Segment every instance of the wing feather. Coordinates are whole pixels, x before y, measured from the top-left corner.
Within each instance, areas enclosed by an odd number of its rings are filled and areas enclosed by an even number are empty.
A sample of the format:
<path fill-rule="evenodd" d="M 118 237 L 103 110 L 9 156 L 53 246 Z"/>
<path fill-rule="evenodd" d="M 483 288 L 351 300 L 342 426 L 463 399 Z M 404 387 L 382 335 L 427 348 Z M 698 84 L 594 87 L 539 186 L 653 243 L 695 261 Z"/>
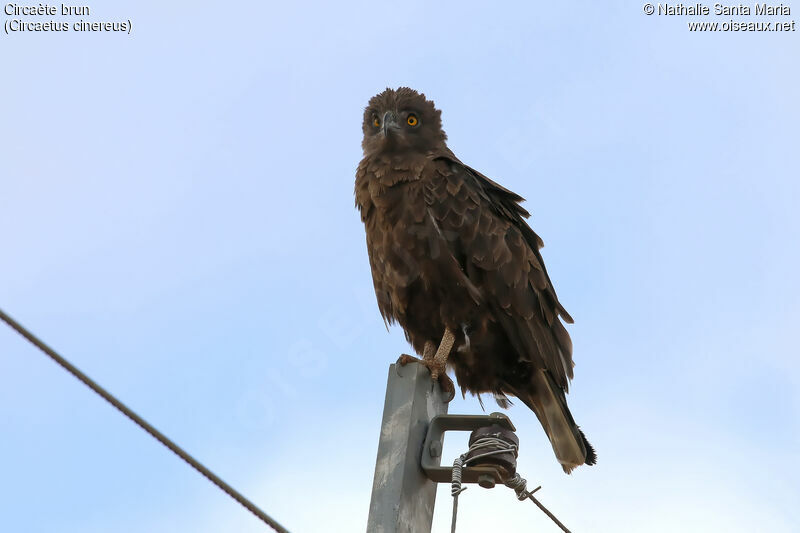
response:
<path fill-rule="evenodd" d="M 433 160 L 439 179 L 430 180 L 427 205 L 433 217 L 446 234 L 451 232 L 450 246 L 456 256 L 461 258 L 463 271 L 481 293 L 520 358 L 550 372 L 557 384 L 566 389 L 573 374 L 572 347 L 571 340 L 559 317 L 570 324 L 573 320 L 560 303 L 539 250 L 544 244 L 524 220 L 530 213 L 519 205 L 523 198 L 462 163 L 450 153 Z"/>

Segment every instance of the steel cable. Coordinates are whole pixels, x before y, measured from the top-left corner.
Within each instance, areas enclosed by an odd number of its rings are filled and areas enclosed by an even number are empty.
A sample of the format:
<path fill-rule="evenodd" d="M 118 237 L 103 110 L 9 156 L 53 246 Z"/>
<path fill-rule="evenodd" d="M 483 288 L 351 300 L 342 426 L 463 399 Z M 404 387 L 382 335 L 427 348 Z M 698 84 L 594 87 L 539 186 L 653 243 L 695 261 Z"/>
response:
<path fill-rule="evenodd" d="M 115 397 L 44 343 L 29 331 L 0 309 L 0 318 L 17 332 L 83 383 L 108 402 L 170 450 L 257 517 L 276 531 L 280 533 L 289 533 L 287 530 L 244 496 L 195 459 L 175 443 L 134 412 Z"/>

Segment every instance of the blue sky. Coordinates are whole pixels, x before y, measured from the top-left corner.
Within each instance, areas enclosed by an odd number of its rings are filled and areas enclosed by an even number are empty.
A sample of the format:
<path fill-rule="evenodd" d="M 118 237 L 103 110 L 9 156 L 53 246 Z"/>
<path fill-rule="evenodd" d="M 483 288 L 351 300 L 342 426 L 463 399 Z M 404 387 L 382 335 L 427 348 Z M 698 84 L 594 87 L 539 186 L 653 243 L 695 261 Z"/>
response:
<path fill-rule="evenodd" d="M 132 20 L 131 36 L 100 34 L 3 34 L 0 152 L 0 305 L 294 532 L 365 529 L 388 363 L 408 349 L 399 328 L 386 332 L 374 301 L 361 223 L 353 206 L 352 187 L 360 150 L 362 108 L 374 93 L 404 84 L 425 92 L 442 110 L 450 146 L 460 158 L 528 199 L 532 227 L 545 239 L 544 257 L 562 301 L 571 314 L 576 376 L 569 399 L 573 413 L 599 452 L 599 465 L 564 476 L 535 417 L 523 407 L 509 410 L 521 440 L 520 473 L 543 487 L 541 498 L 573 531 L 793 531 L 800 520 L 800 374 L 795 333 L 800 319 L 798 176 L 798 33 L 689 33 L 685 17 L 645 16 L 638 3 L 509 4 L 500 8 L 481 3 L 176 3 L 96 1 L 90 20 Z M 7 328 L 0 327 L 0 506 L 4 531 L 79 533 L 266 531 L 262 524 Z M 533 505 L 518 503 L 510 491 L 474 489 L 460 498 L 459 532 L 483 531 L 488 524 L 541 531 L 556 530 Z M 450 497 L 441 487 L 433 531 L 449 530 Z M 454 400 L 452 413 L 480 413 L 476 398 Z M 452 458 L 462 451 L 455 440 L 446 448 Z"/>

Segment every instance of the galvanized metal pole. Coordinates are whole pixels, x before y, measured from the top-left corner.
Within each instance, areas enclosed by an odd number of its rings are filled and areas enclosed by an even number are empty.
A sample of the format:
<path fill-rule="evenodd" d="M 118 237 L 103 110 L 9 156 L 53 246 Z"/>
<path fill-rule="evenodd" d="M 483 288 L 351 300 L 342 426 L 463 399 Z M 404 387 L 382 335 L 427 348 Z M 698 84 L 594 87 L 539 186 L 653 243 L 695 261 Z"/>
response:
<path fill-rule="evenodd" d="M 411 363 L 404 366 L 394 364 L 390 365 L 367 529 L 367 533 L 429 533 L 431 528 L 437 484 L 429 480 L 422 470 L 420 464 L 422 449 L 430 420 L 437 415 L 447 413 L 447 407 L 438 383 L 433 381 L 428 370 L 420 364 Z"/>

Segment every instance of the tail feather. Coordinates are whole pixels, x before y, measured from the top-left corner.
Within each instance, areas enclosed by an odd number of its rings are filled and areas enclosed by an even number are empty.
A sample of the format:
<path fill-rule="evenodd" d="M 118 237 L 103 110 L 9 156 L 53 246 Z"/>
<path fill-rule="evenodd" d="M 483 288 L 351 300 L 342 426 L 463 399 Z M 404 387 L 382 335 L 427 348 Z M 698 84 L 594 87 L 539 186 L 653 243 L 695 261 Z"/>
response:
<path fill-rule="evenodd" d="M 586 457 L 585 464 L 590 465 L 595 465 L 597 461 L 597 456 L 593 446 L 589 443 L 584 434 L 582 430 L 577 426 L 586 451 Z"/>
<path fill-rule="evenodd" d="M 567 405 L 564 390 L 556 384 L 549 372 L 542 370 L 534 373 L 530 388 L 526 391 L 518 391 L 514 393 L 537 415 L 550 441 L 556 456 L 566 473 L 570 473 L 575 468 L 583 464 L 592 465 L 596 463 L 596 452 L 575 422 Z"/>

